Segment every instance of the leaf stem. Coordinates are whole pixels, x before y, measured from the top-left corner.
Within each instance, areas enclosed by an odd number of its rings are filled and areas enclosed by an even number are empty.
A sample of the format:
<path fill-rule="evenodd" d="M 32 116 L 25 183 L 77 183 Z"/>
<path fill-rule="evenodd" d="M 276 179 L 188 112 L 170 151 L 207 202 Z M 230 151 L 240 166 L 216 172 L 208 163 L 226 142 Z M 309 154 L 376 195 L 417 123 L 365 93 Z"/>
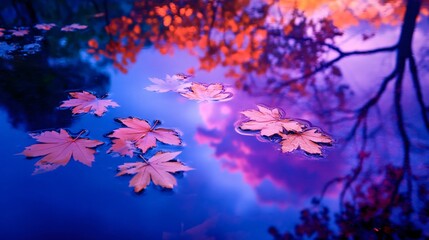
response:
<path fill-rule="evenodd" d="M 146 164 L 150 165 L 150 162 L 144 157 L 142 156 L 144 155 L 139 154 L 138 157 L 140 157 Z"/>
<path fill-rule="evenodd" d="M 80 131 L 77 136 L 73 138 L 73 142 L 74 141 L 78 140 L 79 137 L 86 132 L 88 131 L 84 129 Z"/>
<path fill-rule="evenodd" d="M 160 124 L 160 121 L 159 120 L 155 120 L 152 127 L 151 126 L 150 131 L 154 130 L 156 126 Z"/>

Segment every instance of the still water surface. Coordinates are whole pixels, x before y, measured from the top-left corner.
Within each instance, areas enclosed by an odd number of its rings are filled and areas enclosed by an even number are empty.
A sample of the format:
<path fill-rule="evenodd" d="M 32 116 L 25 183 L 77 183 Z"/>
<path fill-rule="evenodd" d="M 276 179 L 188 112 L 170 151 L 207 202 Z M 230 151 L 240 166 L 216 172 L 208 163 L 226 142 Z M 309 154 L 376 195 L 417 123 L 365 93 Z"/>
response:
<path fill-rule="evenodd" d="M 366 110 L 362 108 L 380 89 L 384 80 L 398 65 L 397 53 L 402 51 L 405 41 L 395 46 L 402 32 L 400 23 L 391 23 L 376 27 L 363 16 L 355 15 L 359 25 L 341 23 L 339 16 L 332 15 L 333 22 L 316 22 L 317 28 L 306 22 L 313 12 L 297 16 L 292 7 L 256 1 L 239 5 L 238 1 L 209 3 L 206 8 L 202 1 L 187 3 L 180 1 L 131 1 L 120 4 L 95 0 L 93 5 L 79 2 L 69 9 L 69 0 L 41 9 L 44 1 L 24 2 L 7 1 L 1 8 L 0 60 L 1 64 L 0 88 L 1 168 L 0 228 L 3 239 L 273 239 L 288 231 L 298 239 L 307 233 L 309 237 L 332 238 L 340 236 L 422 238 L 429 234 L 424 228 L 428 215 L 428 141 L 427 110 L 422 110 L 410 71 L 406 68 L 402 86 L 396 93 L 392 82 L 377 102 Z M 128 186 L 131 176 L 116 177 L 118 165 L 142 160 L 106 152 L 112 146 L 107 134 L 122 126 L 114 119 L 135 117 L 152 122 L 160 119 L 162 127 L 178 130 L 183 143 L 180 147 L 160 143 L 144 155 L 149 158 L 158 151 L 182 151 L 177 159 L 195 170 L 176 174 L 177 185 L 171 190 L 150 184 L 143 192 L 136 193 Z M 271 138 L 244 133 L 236 128 L 245 117 L 242 112 L 256 107 L 280 108 L 286 117 L 316 128 L 333 139 L 333 144 L 320 144 L 323 154 L 310 155 L 301 150 L 285 153 L 281 151 L 278 136 Z M 32 176 L 37 158 L 26 159 L 20 152 L 37 141 L 28 134 L 61 129 L 77 134 L 80 130 L 88 130 L 85 137 L 105 142 L 97 150 L 94 162 L 90 168 L 72 159 L 65 167 Z M 204 84 L 219 83 L 234 94 L 229 101 L 192 101 L 175 92 L 159 93 L 145 90 L 151 83 L 148 78 L 163 78 L 179 73 L 192 74 L 190 81 Z M 72 115 L 71 110 L 58 107 L 74 91 L 88 91 L 115 101 L 120 107 L 110 108 L 101 118 L 91 114 Z M 427 65 L 421 60 L 427 58 L 427 19 L 423 14 L 414 31 L 413 47 L 417 63 L 422 101 L 428 103 Z M 392 47 L 372 53 L 357 53 L 334 60 L 346 52 Z M 51 30 L 41 30 L 33 27 L 40 23 L 55 23 Z M 73 22 L 85 26 L 69 31 L 60 29 Z M 396 17 L 403 19 L 401 14 L 414 6 L 404 4 Z M 311 220 L 300 210 L 308 208 L 315 214 Z M 330 223 L 318 210 L 329 209 Z M 397 94 L 402 96 L 399 109 L 405 122 L 398 115 Z M 323 202 L 319 206 L 315 200 L 323 193 Z M 289 20 L 281 20 L 277 7 Z M 15 31 L 29 30 L 22 36 Z M 210 22 L 213 16 L 218 16 L 217 22 Z M 398 221 L 407 222 L 400 227 Z"/>

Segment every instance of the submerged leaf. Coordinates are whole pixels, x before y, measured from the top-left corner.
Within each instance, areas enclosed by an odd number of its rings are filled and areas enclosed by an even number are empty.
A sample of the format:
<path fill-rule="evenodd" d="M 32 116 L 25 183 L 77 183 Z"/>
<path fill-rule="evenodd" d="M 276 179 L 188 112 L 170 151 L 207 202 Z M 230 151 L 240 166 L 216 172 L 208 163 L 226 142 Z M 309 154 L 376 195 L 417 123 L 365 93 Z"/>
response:
<path fill-rule="evenodd" d="M 188 171 L 193 169 L 186 166 L 182 163 L 177 161 L 171 161 L 182 152 L 178 152 L 159 152 L 157 153 L 147 161 L 142 162 L 126 163 L 119 166 L 119 172 L 116 176 L 121 176 L 126 174 L 135 175 L 131 180 L 129 184 L 130 187 L 134 187 L 134 192 L 139 192 L 146 188 L 152 179 L 153 183 L 162 187 L 172 189 L 177 183 L 176 179 L 171 173 L 182 171 Z"/>
<path fill-rule="evenodd" d="M 176 74 L 177 75 L 169 76 L 171 75 L 166 75 L 166 79 L 164 80 L 157 78 L 149 78 L 150 81 L 155 84 L 146 87 L 145 89 L 149 91 L 159 92 L 162 93 L 171 91 L 176 92 L 183 92 L 192 85 L 191 84 L 191 83 L 185 81 L 189 78 L 188 77 L 184 75 Z"/>
<path fill-rule="evenodd" d="M 269 109 L 257 104 L 258 110 L 248 110 L 241 112 L 245 116 L 250 120 L 242 122 L 239 128 L 245 130 L 262 131 L 259 133 L 263 136 L 270 136 L 284 132 L 282 130 L 290 131 L 301 132 L 304 126 L 300 123 L 292 119 L 282 118 L 282 114 L 278 108 Z"/>
<path fill-rule="evenodd" d="M 281 144 L 282 148 L 282 152 L 291 152 L 299 148 L 307 153 L 312 154 L 321 154 L 321 147 L 318 143 L 332 144 L 333 141 L 331 137 L 323 134 L 316 129 L 308 129 L 302 132 L 286 134 L 279 134 L 282 138 Z"/>
<path fill-rule="evenodd" d="M 207 85 L 196 83 L 192 83 L 191 87 L 189 92 L 187 92 L 181 93 L 181 95 L 189 99 L 194 100 L 201 101 L 199 102 L 206 101 L 226 101 L 231 99 L 232 97 L 232 93 L 230 92 L 226 92 L 224 87 L 223 85 L 218 83 Z"/>
<path fill-rule="evenodd" d="M 93 113 L 98 116 L 102 116 L 107 110 L 107 107 L 118 107 L 119 105 L 115 102 L 111 100 L 99 99 L 94 95 L 85 91 L 80 92 L 74 92 L 68 93 L 74 98 L 69 100 L 64 101 L 60 106 L 65 108 L 69 107 L 73 107 L 72 112 L 74 114 L 89 113 Z"/>
<path fill-rule="evenodd" d="M 175 145 L 181 145 L 181 140 L 178 133 L 175 130 L 162 128 L 156 128 L 158 121 L 152 126 L 146 121 L 138 118 L 130 117 L 131 118 L 119 119 L 118 120 L 127 127 L 124 128 L 120 128 L 113 131 L 114 132 L 107 136 L 115 139 L 112 140 L 112 146 L 107 152 L 115 152 L 121 155 L 127 155 L 131 157 L 133 156 L 134 148 L 140 149 L 144 153 L 149 149 L 156 146 L 156 142 L 157 140 L 166 144 Z"/>
<path fill-rule="evenodd" d="M 41 173 L 54 170 L 60 166 L 65 166 L 71 158 L 84 164 L 90 167 L 94 159 L 95 150 L 93 148 L 103 144 L 103 142 L 96 140 L 92 140 L 85 138 L 80 138 L 80 136 L 72 138 L 66 130 L 60 128 L 60 132 L 52 131 L 46 131 L 39 134 L 30 135 L 41 143 L 26 147 L 22 154 L 28 157 L 34 157 L 45 156 L 35 164 L 36 168 L 33 174 Z"/>

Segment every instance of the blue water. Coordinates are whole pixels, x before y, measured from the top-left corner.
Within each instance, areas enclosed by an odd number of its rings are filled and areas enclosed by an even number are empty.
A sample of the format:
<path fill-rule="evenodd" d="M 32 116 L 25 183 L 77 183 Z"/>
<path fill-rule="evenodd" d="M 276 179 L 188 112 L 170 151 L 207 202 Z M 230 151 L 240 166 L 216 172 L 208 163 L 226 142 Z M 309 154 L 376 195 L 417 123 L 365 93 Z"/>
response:
<path fill-rule="evenodd" d="M 35 31 L 29 12 L 22 10 L 22 16 L 13 11 L 13 1 L 7 1 L 0 9 L 5 36 L 0 36 L 0 134 L 0 149 L 2 166 L 0 170 L 0 239 L 273 239 L 268 230 L 272 225 L 281 232 L 293 231 L 300 220 L 300 209 L 311 207 L 312 198 L 320 196 L 327 182 L 335 178 L 353 173 L 364 143 L 367 156 L 366 173 L 382 171 L 387 164 L 401 165 L 403 146 L 397 130 L 397 121 L 392 104 L 393 94 L 391 87 L 368 120 L 370 141 L 363 140 L 360 128 L 350 141 L 346 141 L 353 122 L 329 123 L 340 113 L 327 111 L 335 105 L 335 92 L 322 82 L 318 93 L 310 92 L 299 94 L 287 92 L 266 91 L 262 94 L 252 94 L 248 91 L 236 88 L 233 79 L 224 76 L 227 68 L 219 66 L 210 71 L 199 70 L 198 57 L 173 45 L 174 54 L 163 54 L 149 43 L 136 53 L 136 61 L 126 66 L 127 73 L 122 72 L 108 60 L 98 60 L 88 53 L 88 40 L 94 37 L 107 40 L 102 21 L 96 22 L 85 13 L 90 7 L 81 4 L 83 14 L 72 18 L 74 22 L 86 24 L 88 28 L 71 32 L 61 32 L 59 27 L 72 23 L 69 19 L 54 18 L 55 14 L 41 22 L 55 22 L 58 26 L 48 31 Z M 152 122 L 160 119 L 162 127 L 179 130 L 183 142 L 182 146 L 167 146 L 162 144 L 148 153 L 153 155 L 156 150 L 183 151 L 177 159 L 195 170 L 175 175 L 178 185 L 171 190 L 151 185 L 141 193 L 136 193 L 128 186 L 131 176 L 116 177 L 118 165 L 140 159 L 105 153 L 110 147 L 110 139 L 105 135 L 121 126 L 115 118 L 135 117 Z M 281 108 L 288 118 L 298 119 L 310 126 L 316 127 L 334 139 L 333 145 L 323 146 L 322 156 L 311 156 L 300 150 L 290 153 L 282 153 L 277 143 L 237 131 L 237 123 L 243 120 L 242 111 L 255 108 L 259 104 L 272 108 Z M 37 141 L 28 134 L 61 128 L 77 134 L 81 130 L 88 130 L 86 137 L 105 142 L 97 150 L 94 163 L 89 167 L 72 160 L 65 166 L 44 174 L 32 175 L 38 158 L 28 159 L 18 153 Z M 339 66 L 349 90 L 344 104 L 352 110 L 373 95 L 383 77 L 388 74 L 393 64 L 392 53 L 367 59 L 363 56 L 341 62 Z M 222 102 L 200 102 L 189 100 L 174 92 L 160 93 L 145 90 L 151 83 L 147 78 L 154 77 L 162 79 L 166 76 L 185 72 L 190 68 L 197 69 L 190 80 L 201 83 L 220 83 L 233 91 L 233 100 Z M 411 152 L 413 173 L 427 177 L 428 143 L 419 108 L 415 101 L 410 78 L 406 77 L 403 98 L 406 108 L 406 120 L 412 143 Z M 71 115 L 71 110 L 58 108 L 61 102 L 68 99 L 68 92 L 84 90 L 104 95 L 118 103 L 121 107 L 111 108 L 100 118 L 90 114 Z M 341 37 L 341 48 L 350 49 L 364 45 L 368 49 L 391 43 L 391 37 L 399 30 L 386 27 L 371 41 L 360 43 L 356 36 L 362 28 L 356 27 Z M 333 213 L 341 211 L 340 195 L 344 185 L 333 183 L 324 196 L 324 203 Z M 423 52 L 427 22 L 426 18 L 415 30 L 415 50 Z M 112 15 L 127 15 L 133 5 L 125 1 Z M 420 65 L 423 94 L 427 92 L 429 84 L 424 66 Z M 29 28 L 31 33 L 22 37 L 12 36 L 10 29 Z M 355 182 L 379 182 L 380 176 L 369 175 Z M 45 16 L 49 9 L 38 9 L 36 5 L 36 15 Z M 427 202 L 412 201 L 417 207 L 426 206 Z M 424 222 L 415 220 L 416 226 L 424 226 Z M 355 196 L 347 194 L 346 199 L 356 200 Z M 423 177 L 423 186 L 428 183 Z"/>

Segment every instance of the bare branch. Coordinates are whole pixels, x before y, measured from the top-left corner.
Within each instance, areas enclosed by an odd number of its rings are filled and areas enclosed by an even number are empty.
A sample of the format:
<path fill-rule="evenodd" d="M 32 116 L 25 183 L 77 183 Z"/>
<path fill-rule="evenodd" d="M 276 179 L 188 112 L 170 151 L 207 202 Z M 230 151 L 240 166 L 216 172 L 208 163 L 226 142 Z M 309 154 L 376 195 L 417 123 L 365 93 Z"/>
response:
<path fill-rule="evenodd" d="M 420 83 L 420 78 L 419 80 L 418 72 L 414 56 L 413 57 L 413 53 L 409 58 L 409 62 L 410 70 L 414 87 L 416 94 L 417 100 L 421 109 L 421 112 L 424 123 L 425 126 L 427 131 L 429 131 L 429 120 L 428 115 L 424 101 L 423 97 L 422 90 Z"/>
<path fill-rule="evenodd" d="M 366 118 L 370 109 L 376 104 L 377 104 L 379 100 L 385 91 L 388 85 L 395 77 L 397 73 L 398 66 L 396 66 L 394 70 L 387 76 L 384 79 L 376 94 L 363 105 L 363 106 L 356 110 L 357 114 L 357 120 L 353 126 L 351 131 L 350 132 L 350 133 L 346 139 L 350 140 L 355 134 L 362 121 L 362 120 Z"/>
<path fill-rule="evenodd" d="M 349 56 L 360 55 L 366 55 L 378 53 L 383 52 L 388 52 L 393 51 L 398 49 L 398 44 L 389 47 L 379 48 L 369 50 L 359 51 L 344 52 L 338 48 L 337 47 L 337 52 L 339 52 L 339 55 L 335 58 L 325 63 L 323 63 L 317 67 L 312 71 L 295 78 L 290 79 L 278 85 L 280 86 L 277 87 L 283 87 L 287 86 L 291 84 L 312 76 L 330 67 L 342 59 Z"/>

